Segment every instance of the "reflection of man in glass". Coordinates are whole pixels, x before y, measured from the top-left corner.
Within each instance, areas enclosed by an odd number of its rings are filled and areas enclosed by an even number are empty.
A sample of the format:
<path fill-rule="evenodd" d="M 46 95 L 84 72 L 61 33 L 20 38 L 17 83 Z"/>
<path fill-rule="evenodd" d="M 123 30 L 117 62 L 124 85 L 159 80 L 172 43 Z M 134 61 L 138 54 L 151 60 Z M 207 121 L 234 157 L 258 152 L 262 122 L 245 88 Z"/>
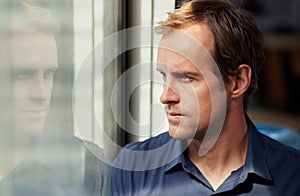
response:
<path fill-rule="evenodd" d="M 50 102 L 53 85 L 53 75 L 58 66 L 56 44 L 53 33 L 57 30 L 57 26 L 55 23 L 51 24 L 47 21 L 43 21 L 48 26 L 35 25 L 38 21 L 33 20 L 39 20 L 38 16 L 45 20 L 46 17 L 53 21 L 45 10 L 24 4 L 24 9 L 32 12 L 32 16 L 29 16 L 28 12 L 26 13 L 27 21 L 18 21 L 24 19 L 22 12 L 16 13 L 16 18 L 12 22 L 11 26 L 12 34 L 11 49 L 12 47 L 11 60 L 12 102 L 13 103 L 14 127 L 17 132 L 16 134 L 22 136 L 31 136 L 40 132 L 43 128 L 45 120 L 47 115 Z M 41 17 L 42 13 L 45 17 Z M 22 134 L 18 132 L 22 130 Z"/>
<path fill-rule="evenodd" d="M 38 191 L 43 191 L 46 193 L 55 193 L 55 191 L 50 192 L 40 185 L 47 179 L 49 184 L 53 177 L 46 174 L 45 169 L 38 159 L 43 160 L 43 156 L 37 157 L 35 151 L 36 145 L 44 126 L 50 103 L 53 85 L 53 75 L 58 66 L 56 42 L 54 36 L 59 29 L 59 25 L 47 10 L 24 1 L 13 4 L 11 12 L 11 19 L 7 24 L 9 45 L 8 68 L 10 75 L 9 87 L 11 100 L 10 100 L 12 112 L 11 113 L 12 118 L 11 137 L 7 138 L 10 142 L 10 145 L 0 144 L 4 148 L 5 158 L 1 157 L 1 163 L 0 195 L 36 195 Z M 34 189 L 34 186 L 41 188 Z M 42 183 L 37 184 L 38 180 Z"/>
<path fill-rule="evenodd" d="M 11 116 L 12 116 L 11 138 L 7 139 L 11 141 L 11 147 L 7 148 L 6 154 L 10 154 L 11 164 L 1 171 L 1 175 L 4 176 L 26 159 L 32 151 L 34 141 L 41 132 L 43 130 L 49 107 L 53 85 L 53 75 L 58 66 L 56 42 L 54 37 L 55 33 L 59 31 L 59 24 L 50 14 L 47 10 L 24 1 L 20 1 L 12 5 L 10 19 L 7 23 L 7 35 L 9 46 L 9 56 L 5 57 L 8 61 L 9 84 L 8 88 L 10 93 Z"/>
<path fill-rule="evenodd" d="M 11 131 L 11 137 L 6 139 L 11 142 L 10 146 L 5 146 L 5 144 L 1 144 L 4 149 L 5 154 L 7 154 L 5 159 L 1 158 L 1 161 L 6 163 L 1 166 L 0 195 L 17 195 L 21 194 L 25 195 L 34 192 L 26 192 L 20 193 L 26 189 L 20 188 L 28 185 L 23 178 L 30 176 L 34 167 L 36 176 L 41 176 L 40 168 L 36 165 L 28 167 L 31 163 L 35 144 L 38 137 L 43 130 L 50 103 L 53 85 L 53 75 L 58 66 L 56 42 L 54 36 L 59 29 L 59 25 L 47 10 L 24 1 L 12 4 L 11 17 L 7 24 L 9 42 L 8 70 L 10 74 L 9 86 L 12 122 Z M 35 180 L 32 175 L 33 184 Z"/>
<path fill-rule="evenodd" d="M 85 147 L 80 139 L 76 138 L 71 134 L 66 134 L 67 130 L 58 129 L 54 123 L 51 127 L 44 127 L 50 103 L 53 86 L 53 78 L 58 65 L 57 48 L 55 39 L 55 35 L 59 30 L 59 25 L 55 18 L 51 16 L 49 11 L 34 4 L 23 1 L 21 4 L 14 4 L 12 11 L 12 17 L 9 23 L 10 50 L 9 63 L 10 76 L 13 132 L 12 139 L 12 148 L 6 148 L 5 153 L 8 154 L 12 164 L 5 164 L 9 166 L 3 168 L 0 164 L 0 176 L 0 195 L 88 195 L 95 194 L 99 195 L 102 190 L 100 179 L 100 163 Z"/>

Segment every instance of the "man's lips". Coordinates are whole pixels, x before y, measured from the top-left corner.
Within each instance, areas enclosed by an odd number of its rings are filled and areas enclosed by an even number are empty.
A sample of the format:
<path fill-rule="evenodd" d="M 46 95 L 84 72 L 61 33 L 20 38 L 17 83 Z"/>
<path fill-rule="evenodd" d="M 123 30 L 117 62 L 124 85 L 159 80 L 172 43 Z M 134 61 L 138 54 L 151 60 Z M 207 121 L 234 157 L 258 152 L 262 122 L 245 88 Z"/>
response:
<path fill-rule="evenodd" d="M 180 122 L 180 121 L 184 116 L 185 118 L 185 115 L 181 113 L 175 112 L 168 112 L 167 110 L 166 114 L 167 112 L 167 117 L 169 121 L 170 122 L 177 123 L 175 122 Z"/>
<path fill-rule="evenodd" d="M 175 112 L 167 112 L 168 115 L 173 116 L 185 116 L 183 114 Z"/>
<path fill-rule="evenodd" d="M 35 108 L 37 109 L 32 109 L 24 110 L 23 113 L 24 117 L 30 119 L 44 119 L 48 111 L 48 109 L 46 108 L 38 108 L 40 109 Z"/>
<path fill-rule="evenodd" d="M 42 109 L 30 109 L 22 111 L 25 113 L 42 113 L 47 111 L 49 109 L 45 108 L 40 108 Z"/>

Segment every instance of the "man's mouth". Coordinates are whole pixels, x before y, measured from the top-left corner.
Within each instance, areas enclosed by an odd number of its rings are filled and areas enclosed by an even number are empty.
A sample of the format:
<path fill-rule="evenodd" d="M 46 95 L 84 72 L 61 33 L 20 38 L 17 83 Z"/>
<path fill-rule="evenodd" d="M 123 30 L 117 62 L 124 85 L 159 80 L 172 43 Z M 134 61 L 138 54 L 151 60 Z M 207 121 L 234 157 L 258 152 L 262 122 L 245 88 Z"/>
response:
<path fill-rule="evenodd" d="M 22 111 L 25 113 L 43 113 L 47 111 L 47 108 L 39 108 L 37 109 L 29 109 Z"/>
<path fill-rule="evenodd" d="M 30 120 L 29 119 L 38 121 L 44 119 L 47 114 L 48 110 L 48 108 L 44 107 L 42 108 L 32 108 L 23 110 L 23 115 L 26 119 Z"/>
<path fill-rule="evenodd" d="M 181 113 L 177 112 L 167 111 L 166 114 L 167 112 L 167 117 L 169 122 L 172 123 L 179 123 L 182 119 L 183 117 L 184 119 L 185 115 Z"/>

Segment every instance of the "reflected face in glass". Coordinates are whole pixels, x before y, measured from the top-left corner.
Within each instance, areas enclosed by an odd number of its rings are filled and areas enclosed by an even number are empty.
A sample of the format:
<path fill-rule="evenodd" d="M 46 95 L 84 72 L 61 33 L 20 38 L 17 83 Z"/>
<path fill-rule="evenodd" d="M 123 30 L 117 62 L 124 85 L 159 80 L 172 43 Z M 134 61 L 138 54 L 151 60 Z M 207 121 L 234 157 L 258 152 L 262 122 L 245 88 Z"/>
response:
<path fill-rule="evenodd" d="M 20 130 L 25 134 L 33 135 L 39 132 L 43 129 L 46 117 L 48 112 L 53 86 L 53 76 L 55 71 L 58 67 L 57 52 L 56 42 L 53 35 L 30 30 L 28 31 L 14 33 L 12 39 L 12 59 L 11 64 L 12 98 L 14 122 L 14 126 L 16 130 Z"/>

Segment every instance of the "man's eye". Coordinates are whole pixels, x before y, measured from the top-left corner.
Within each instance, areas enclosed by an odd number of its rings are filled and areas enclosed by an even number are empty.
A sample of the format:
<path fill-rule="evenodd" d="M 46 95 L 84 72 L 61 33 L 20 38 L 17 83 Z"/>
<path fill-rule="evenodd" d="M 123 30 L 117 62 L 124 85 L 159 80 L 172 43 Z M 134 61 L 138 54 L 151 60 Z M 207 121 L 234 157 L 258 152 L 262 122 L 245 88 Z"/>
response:
<path fill-rule="evenodd" d="M 16 72 L 12 72 L 11 78 L 14 80 L 24 80 L 28 79 L 33 76 L 34 73 L 31 71 L 14 71 Z"/>
<path fill-rule="evenodd" d="M 162 72 L 160 72 L 161 74 L 162 79 L 165 81 L 166 79 L 166 74 Z"/>
<path fill-rule="evenodd" d="M 55 71 L 55 69 L 48 69 L 50 70 L 46 70 L 44 73 L 44 76 L 45 78 L 52 79 L 54 75 Z"/>
<path fill-rule="evenodd" d="M 187 76 L 183 74 L 179 75 L 179 78 L 184 79 L 188 79 L 188 76 Z"/>
<path fill-rule="evenodd" d="M 184 74 L 179 74 L 178 73 L 177 78 L 184 81 L 191 81 L 192 79 L 192 78 Z"/>

